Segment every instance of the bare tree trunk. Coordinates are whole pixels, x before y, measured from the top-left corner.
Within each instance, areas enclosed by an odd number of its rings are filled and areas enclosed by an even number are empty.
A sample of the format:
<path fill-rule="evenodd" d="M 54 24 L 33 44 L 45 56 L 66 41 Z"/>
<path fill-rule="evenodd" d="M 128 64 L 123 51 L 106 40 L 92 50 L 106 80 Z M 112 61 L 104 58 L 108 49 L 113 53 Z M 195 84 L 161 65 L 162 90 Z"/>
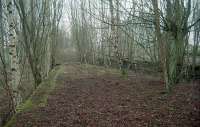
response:
<path fill-rule="evenodd" d="M 118 19 L 119 21 L 119 14 L 117 11 L 115 14 L 114 8 L 114 4 L 113 0 L 109 0 L 110 11 L 111 19 L 111 33 L 110 38 L 111 46 L 113 47 L 114 53 L 113 51 L 116 61 L 117 59 L 117 63 L 119 64 L 121 55 L 119 51 L 119 42 L 118 31 L 117 24 L 119 23 Z M 117 6 L 119 6 L 118 3 L 119 5 L 119 1 L 117 0 L 115 1 Z"/>
<path fill-rule="evenodd" d="M 196 60 L 199 47 L 200 41 L 200 29 L 199 31 L 200 27 L 200 22 L 194 26 L 194 43 L 193 48 L 192 61 L 193 71 L 194 75 L 195 73 Z M 198 0 L 197 5 L 193 13 L 193 19 L 194 21 L 198 19 L 196 18 L 199 18 L 200 16 L 200 3 Z"/>
<path fill-rule="evenodd" d="M 13 92 L 13 111 L 15 112 L 17 106 L 21 103 L 22 99 L 18 89 L 19 84 L 20 80 L 20 76 L 19 63 L 16 49 L 17 45 L 17 36 L 15 30 L 15 22 L 14 24 L 15 18 L 15 9 L 14 9 L 15 7 L 12 0 L 7 0 L 7 6 L 8 16 L 9 32 L 9 52 L 11 63 L 10 61 L 11 71 L 11 78 L 9 82 L 9 85 L 12 86 Z"/>
<path fill-rule="evenodd" d="M 155 22 L 156 34 L 159 47 L 159 52 L 160 56 L 159 56 L 162 69 L 163 74 L 162 78 L 163 76 L 163 79 L 165 82 L 166 89 L 169 91 L 170 90 L 169 81 L 167 69 L 167 65 L 166 62 L 167 64 L 166 51 L 166 43 L 162 41 L 161 35 L 160 24 L 160 15 L 158 5 L 158 0 L 152 0 L 154 8 L 155 18 L 156 24 Z"/>

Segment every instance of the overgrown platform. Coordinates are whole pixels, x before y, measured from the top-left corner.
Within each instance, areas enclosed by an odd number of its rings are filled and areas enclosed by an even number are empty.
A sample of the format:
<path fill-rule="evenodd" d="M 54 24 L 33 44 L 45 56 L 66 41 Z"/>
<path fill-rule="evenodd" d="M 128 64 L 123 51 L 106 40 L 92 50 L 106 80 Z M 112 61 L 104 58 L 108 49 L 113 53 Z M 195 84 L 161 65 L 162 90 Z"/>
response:
<path fill-rule="evenodd" d="M 69 65 L 60 66 L 56 71 L 51 73 L 49 79 L 44 82 L 27 102 L 19 108 L 19 112 L 10 122 L 6 127 L 146 127 L 186 127 L 199 126 L 199 112 L 194 105 L 192 98 L 193 88 L 196 83 L 188 84 L 179 84 L 172 93 L 168 96 L 164 94 L 164 86 L 158 77 L 156 77 L 138 73 L 131 73 L 128 79 L 123 79 L 120 75 L 118 70 L 109 69 L 88 65 Z"/>

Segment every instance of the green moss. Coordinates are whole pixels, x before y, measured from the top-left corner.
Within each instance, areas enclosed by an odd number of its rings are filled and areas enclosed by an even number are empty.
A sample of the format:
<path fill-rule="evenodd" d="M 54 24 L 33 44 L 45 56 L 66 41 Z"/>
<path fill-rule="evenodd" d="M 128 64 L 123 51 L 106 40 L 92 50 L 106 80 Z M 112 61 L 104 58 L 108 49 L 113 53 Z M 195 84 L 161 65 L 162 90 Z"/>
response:
<path fill-rule="evenodd" d="M 60 66 L 51 71 L 47 79 L 44 80 L 33 93 L 28 100 L 27 100 L 23 103 L 17 107 L 17 111 L 16 115 L 14 115 L 11 119 L 4 127 L 14 127 L 15 124 L 17 119 L 17 115 L 23 112 L 26 112 L 31 110 L 35 108 L 42 107 L 46 106 L 48 98 L 49 95 L 51 91 L 55 88 L 56 84 L 56 80 L 59 74 L 64 70 L 63 67 L 64 66 Z"/>
<path fill-rule="evenodd" d="M 95 72 L 98 76 L 106 74 L 118 74 L 119 75 L 120 74 L 120 70 L 112 68 L 107 68 L 94 65 L 87 64 L 83 64 L 83 66 L 82 64 L 80 68 L 82 68 L 82 70 L 86 70 L 85 69 L 89 71 L 90 72 Z"/>
<path fill-rule="evenodd" d="M 94 66 L 95 65 L 84 64 L 86 65 L 67 66 L 67 69 L 64 65 L 56 68 L 50 72 L 48 78 L 43 81 L 33 93 L 28 100 L 27 99 L 24 103 L 17 107 L 17 111 L 16 115 L 13 116 L 11 120 L 7 123 L 5 127 L 14 127 L 15 124 L 17 120 L 17 116 L 21 114 L 20 113 L 26 112 L 40 107 L 45 107 L 48 101 L 48 97 L 50 93 L 54 90 L 55 86 L 59 84 L 59 81 L 56 81 L 58 75 L 61 76 L 65 75 L 66 73 L 65 71 L 69 72 L 67 75 L 73 79 L 76 78 L 77 78 L 81 77 L 76 75 L 85 74 L 95 74 L 99 76 L 106 74 L 119 74 L 120 76 L 120 71 L 116 69 L 110 69 L 102 67 Z"/>
<path fill-rule="evenodd" d="M 11 117 L 13 118 L 3 127 L 13 127 L 13 126 L 16 122 L 16 116 Z"/>
<path fill-rule="evenodd" d="M 26 102 L 17 107 L 17 113 L 23 112 L 28 110 L 32 109 L 34 105 L 31 100 L 27 100 Z"/>

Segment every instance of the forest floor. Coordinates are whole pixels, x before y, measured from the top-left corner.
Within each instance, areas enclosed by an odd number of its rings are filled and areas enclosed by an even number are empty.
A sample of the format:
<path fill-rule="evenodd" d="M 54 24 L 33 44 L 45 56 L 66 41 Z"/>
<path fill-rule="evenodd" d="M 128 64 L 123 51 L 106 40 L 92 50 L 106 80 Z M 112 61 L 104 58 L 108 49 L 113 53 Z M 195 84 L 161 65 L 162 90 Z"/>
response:
<path fill-rule="evenodd" d="M 131 72 L 127 79 L 122 78 L 117 70 L 107 69 L 101 67 L 97 67 L 89 65 L 65 65 L 62 73 L 57 76 L 55 89 L 48 95 L 47 104 L 19 113 L 16 118 L 14 127 L 196 127 L 200 124 L 199 110 L 198 106 L 200 101 L 194 103 L 193 95 L 194 89 L 198 84 L 198 82 L 194 83 L 177 85 L 169 95 L 166 95 L 164 91 L 164 84 L 160 81 L 159 76 L 153 76 L 142 73 L 135 73 Z"/>

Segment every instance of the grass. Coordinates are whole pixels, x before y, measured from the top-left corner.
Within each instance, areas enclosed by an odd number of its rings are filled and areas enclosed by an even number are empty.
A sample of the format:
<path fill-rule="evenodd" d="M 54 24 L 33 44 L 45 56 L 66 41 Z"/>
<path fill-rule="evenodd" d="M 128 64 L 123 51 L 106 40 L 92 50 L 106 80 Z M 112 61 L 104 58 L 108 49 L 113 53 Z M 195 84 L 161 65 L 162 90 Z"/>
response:
<path fill-rule="evenodd" d="M 96 75 L 101 76 L 99 75 L 103 75 L 107 73 L 108 74 L 118 74 L 116 75 L 120 74 L 120 70 L 112 68 L 108 68 L 92 65 L 88 64 L 85 64 L 81 65 L 82 70 L 86 70 L 90 72 L 87 73 L 92 72 L 94 73 L 95 71 Z"/>
<path fill-rule="evenodd" d="M 53 89 L 54 91 L 54 89 L 56 85 L 56 80 L 59 74 L 64 70 L 63 67 L 64 66 L 60 66 L 58 67 L 57 67 L 53 70 L 50 73 L 47 79 L 44 80 L 34 92 L 30 97 L 29 99 L 28 99 L 23 103 L 17 107 L 17 112 L 11 119 L 4 127 L 13 127 L 15 125 L 17 116 L 20 113 L 26 112 L 31 110 L 35 108 L 42 107 L 44 107 L 47 103 L 48 96 Z"/>

